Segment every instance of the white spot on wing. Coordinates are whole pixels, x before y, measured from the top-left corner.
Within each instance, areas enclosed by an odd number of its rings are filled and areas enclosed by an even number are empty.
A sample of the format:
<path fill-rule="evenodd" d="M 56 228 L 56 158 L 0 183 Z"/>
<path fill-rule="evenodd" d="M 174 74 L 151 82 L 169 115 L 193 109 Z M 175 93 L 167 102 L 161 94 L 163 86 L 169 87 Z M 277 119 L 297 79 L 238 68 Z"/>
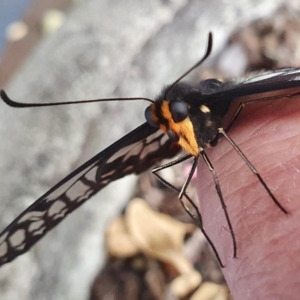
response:
<path fill-rule="evenodd" d="M 154 134 L 150 136 L 146 139 L 146 145 L 140 155 L 140 158 L 141 160 L 145 158 L 149 153 L 157 151 L 160 147 L 166 143 L 169 139 L 167 135 L 162 133 L 163 132 L 159 131 Z M 157 142 L 151 142 L 155 139 L 160 136 L 161 136 L 160 140 L 155 141 Z"/>
<path fill-rule="evenodd" d="M 127 166 L 124 170 L 123 169 L 124 173 L 132 171 L 134 167 L 133 165 L 131 165 Z"/>
<path fill-rule="evenodd" d="M 6 232 L 2 235 L 4 236 L 1 236 L 0 240 L 0 244 L 4 241 L 5 241 L 8 235 L 8 232 Z"/>
<path fill-rule="evenodd" d="M 109 172 L 102 175 L 101 178 L 102 179 L 106 178 L 107 177 L 111 177 L 115 172 L 115 170 L 113 170 Z"/>
<path fill-rule="evenodd" d="M 22 224 L 21 223 L 29 220 L 33 221 L 36 220 L 40 220 L 45 214 L 45 212 L 35 211 L 30 211 L 32 212 L 27 212 L 18 222 L 18 224 Z"/>
<path fill-rule="evenodd" d="M 58 200 L 54 202 L 48 211 L 48 216 L 51 217 L 52 217 L 62 212 L 62 211 L 66 206 L 66 204 L 62 201 Z"/>
<path fill-rule="evenodd" d="M 151 135 L 147 137 L 145 141 L 147 143 L 145 144 L 152 143 L 150 142 L 157 138 L 161 136 L 161 143 L 163 143 L 163 140 L 167 140 L 168 138 L 166 134 L 165 134 L 160 130 L 158 130 L 158 131 Z"/>
<path fill-rule="evenodd" d="M 79 180 L 79 181 L 74 184 L 66 193 L 66 195 L 70 201 L 76 201 L 78 197 L 82 196 L 80 195 L 84 195 L 90 190 L 90 186 L 84 184 L 84 183 Z"/>
<path fill-rule="evenodd" d="M 118 151 L 107 160 L 107 164 L 108 163 L 112 162 L 118 158 L 123 156 L 127 154 L 127 152 L 131 150 L 133 148 L 141 142 L 137 142 L 135 143 L 130 145 L 123 148 Z"/>
<path fill-rule="evenodd" d="M 129 158 L 135 155 L 139 155 L 143 148 L 143 143 L 141 142 L 138 144 L 127 153 L 124 157 L 122 161 L 123 162 L 124 162 Z"/>
<path fill-rule="evenodd" d="M 19 229 L 9 237 L 9 242 L 13 247 L 21 249 L 24 248 L 25 234 L 25 230 L 23 229 Z"/>
<path fill-rule="evenodd" d="M 209 107 L 208 107 L 205 105 L 201 105 L 200 108 L 201 112 L 205 113 L 206 115 L 206 113 L 210 113 L 210 111 Z"/>
<path fill-rule="evenodd" d="M 149 153 L 157 151 L 161 146 L 159 142 L 157 141 L 152 143 L 151 143 L 147 145 L 143 148 L 143 150 L 140 154 L 140 159 L 143 160 Z"/>
<path fill-rule="evenodd" d="M 46 226 L 44 226 L 42 227 L 38 230 L 33 231 L 32 234 L 34 236 L 44 235 L 43 234 L 46 229 Z"/>
<path fill-rule="evenodd" d="M 104 180 L 100 182 L 104 185 L 106 185 L 111 181 L 107 179 L 108 180 Z"/>
<path fill-rule="evenodd" d="M 88 180 L 96 182 L 96 178 L 98 167 L 99 166 L 96 166 L 89 171 L 87 173 L 85 176 Z"/>
<path fill-rule="evenodd" d="M 94 163 L 94 164 L 83 170 L 75 176 L 66 182 L 61 186 L 55 190 L 49 195 L 45 198 L 45 201 L 51 201 L 55 200 L 70 188 L 78 179 L 94 167 L 97 162 Z"/>
<path fill-rule="evenodd" d="M 30 232 L 37 231 L 35 230 L 42 228 L 40 227 L 44 227 L 45 229 L 44 222 L 45 224 L 44 220 L 40 220 L 36 222 L 32 222 L 28 228 L 28 231 Z"/>
<path fill-rule="evenodd" d="M 0 257 L 6 255 L 8 250 L 7 242 L 5 242 L 1 244 L 0 247 Z"/>
<path fill-rule="evenodd" d="M 91 189 L 83 195 L 79 197 L 77 197 L 76 202 L 78 203 L 83 201 L 89 198 L 90 196 L 94 191 Z"/>

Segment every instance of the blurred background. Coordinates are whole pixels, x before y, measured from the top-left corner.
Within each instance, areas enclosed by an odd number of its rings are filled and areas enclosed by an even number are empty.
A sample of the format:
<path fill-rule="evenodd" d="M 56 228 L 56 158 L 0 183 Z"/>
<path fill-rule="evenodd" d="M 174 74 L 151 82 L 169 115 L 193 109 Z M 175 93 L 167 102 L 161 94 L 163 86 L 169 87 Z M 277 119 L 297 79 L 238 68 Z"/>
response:
<path fill-rule="evenodd" d="M 201 73 L 194 74 L 194 81 L 206 77 L 240 77 L 250 70 L 269 69 L 300 64 L 297 49 L 299 37 L 299 1 L 257 0 L 222 1 L 216 0 L 156 0 L 152 1 L 88 0 L 5 0 L 0 2 L 0 88 L 4 88 L 12 99 L 25 102 L 49 102 L 112 97 L 155 97 L 163 86 L 175 80 L 202 56 L 206 47 L 208 32 L 214 32 L 213 54 L 201 69 Z M 137 177 L 130 176 L 108 187 L 71 215 L 27 253 L 0 269 L 0 299 L 180 299 L 175 294 L 165 292 L 170 290 L 170 282 L 176 277 L 171 263 L 161 266 L 162 285 L 158 290 L 148 279 L 140 280 L 147 272 L 145 266 L 150 264 L 146 255 L 125 265 L 115 258 L 112 273 L 109 264 L 105 259 L 104 234 L 107 224 L 119 214 L 133 195 L 141 195 L 149 179 L 141 179 L 137 189 L 136 185 Z M 1 104 L 0 115 L 0 228 L 4 228 L 28 206 L 42 194 L 82 163 L 142 123 L 145 103 L 117 103 L 95 104 L 80 106 L 16 110 Z M 223 292 L 224 300 L 228 297 L 223 278 L 214 259 L 208 260 L 209 252 L 202 237 L 197 235 L 191 246 L 194 265 L 201 265 L 199 256 L 202 252 L 202 274 L 207 282 L 216 282 Z M 124 268 L 137 268 L 141 273 L 141 260 L 143 273 L 135 277 L 124 274 Z M 156 190 L 147 198 L 163 199 L 162 194 L 156 195 Z M 136 293 L 127 295 L 125 287 L 127 283 Z M 194 237 L 194 231 L 189 228 L 185 231 L 189 238 Z M 191 299 L 193 291 L 187 291 L 184 299 Z M 166 194 L 171 198 L 177 198 L 172 194 Z M 142 295 L 141 290 L 149 291 Z"/>

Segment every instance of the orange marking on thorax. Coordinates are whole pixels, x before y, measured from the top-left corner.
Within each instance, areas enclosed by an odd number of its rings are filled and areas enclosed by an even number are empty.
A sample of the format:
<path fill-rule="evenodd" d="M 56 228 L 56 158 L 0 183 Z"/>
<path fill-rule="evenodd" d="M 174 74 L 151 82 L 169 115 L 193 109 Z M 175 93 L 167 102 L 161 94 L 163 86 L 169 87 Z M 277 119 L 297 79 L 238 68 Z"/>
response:
<path fill-rule="evenodd" d="M 192 122 L 191 121 L 188 116 L 184 121 L 176 123 L 173 120 L 172 115 L 169 108 L 169 101 L 163 101 L 161 108 L 162 113 L 163 117 L 167 120 L 168 124 L 168 127 L 180 137 L 178 143 L 186 152 L 192 154 L 190 155 L 197 156 L 199 153 L 199 148 L 195 135 Z M 165 132 L 167 131 L 167 129 L 164 125 L 160 125 L 161 130 Z"/>

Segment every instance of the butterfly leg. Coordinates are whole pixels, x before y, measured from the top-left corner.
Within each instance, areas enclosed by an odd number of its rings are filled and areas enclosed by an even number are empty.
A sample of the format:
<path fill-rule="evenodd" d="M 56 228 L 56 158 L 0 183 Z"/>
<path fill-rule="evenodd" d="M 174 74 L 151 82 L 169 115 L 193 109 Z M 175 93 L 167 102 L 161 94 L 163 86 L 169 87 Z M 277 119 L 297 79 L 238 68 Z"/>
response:
<path fill-rule="evenodd" d="M 203 227 L 202 218 L 198 208 L 192 200 L 185 192 L 185 190 L 182 194 L 183 189 L 179 189 L 174 186 L 159 175 L 157 172 L 175 165 L 180 163 L 192 157 L 192 155 L 188 154 L 168 163 L 158 167 L 152 169 L 152 173 L 164 184 L 170 188 L 174 190 L 179 192 L 179 196 L 178 197 L 181 204 L 184 209 L 197 225 L 199 228 Z M 188 200 L 195 210 L 197 212 L 198 218 L 194 216 L 192 212 L 190 210 L 185 204 L 182 200 L 182 199 L 183 194 L 185 196 L 187 200 Z"/>
<path fill-rule="evenodd" d="M 253 173 L 258 179 L 275 204 L 281 209 L 281 211 L 285 213 L 286 214 L 288 214 L 288 212 L 279 202 L 275 197 L 268 187 L 259 173 L 256 169 L 236 144 L 226 133 L 223 128 L 219 128 L 219 133 L 222 134 L 242 158 Z"/>
<path fill-rule="evenodd" d="M 200 212 L 198 208 L 190 197 L 186 193 L 186 189 L 195 171 L 199 157 L 195 157 L 193 163 L 192 168 L 187 179 L 186 179 L 185 183 L 181 189 L 177 188 L 167 181 L 160 176 L 157 172 L 166 168 L 173 166 L 186 160 L 193 157 L 189 154 L 182 157 L 164 165 L 158 167 L 152 170 L 152 173 L 164 184 L 170 188 L 180 193 L 178 198 L 181 205 L 187 213 L 195 223 L 201 231 L 205 237 L 212 249 L 217 259 L 219 264 L 222 268 L 225 267 L 221 260 L 217 250 L 214 245 L 212 241 L 206 232 L 203 226 L 203 220 Z M 195 210 L 197 214 L 198 218 L 194 216 L 190 210 L 185 204 L 182 200 L 183 196 L 188 200 Z"/>
<path fill-rule="evenodd" d="M 182 188 L 180 189 L 177 188 L 160 176 L 157 172 L 180 163 L 192 157 L 192 156 L 188 154 L 167 164 L 158 167 L 152 170 L 152 173 L 164 184 L 174 190 L 179 192 L 179 194 L 178 198 L 182 206 L 199 228 L 202 228 L 203 226 L 202 218 L 199 210 L 197 206 L 193 201 L 186 193 L 186 189 L 189 183 L 191 178 L 189 179 L 191 173 L 193 177 L 195 169 L 197 165 L 197 160 L 198 159 L 194 160 L 192 168 L 189 174 L 189 176 L 186 180 Z M 182 200 L 183 196 L 185 196 L 187 200 L 188 200 L 195 210 L 197 214 L 198 218 L 195 216 L 193 214 L 190 210 Z"/>
<path fill-rule="evenodd" d="M 216 190 L 224 212 L 227 223 L 228 224 L 230 233 L 232 238 L 233 244 L 233 250 L 234 258 L 237 258 L 237 245 L 235 236 L 231 222 L 229 216 L 227 209 L 227 207 L 224 200 L 221 189 L 217 174 L 216 173 L 214 168 L 208 157 L 203 149 L 201 149 L 200 153 L 204 161 L 208 167 L 213 176 L 214 181 Z"/>
<path fill-rule="evenodd" d="M 273 201 L 279 208 L 283 213 L 288 214 L 288 212 L 279 202 L 270 190 L 265 182 L 256 169 L 243 153 L 233 140 L 226 134 L 232 127 L 246 105 L 270 101 L 274 101 L 279 100 L 285 98 L 292 98 L 300 95 L 299 91 L 291 94 L 283 95 L 278 95 L 267 97 L 251 100 L 240 103 L 226 129 L 222 128 L 219 128 L 219 132 L 216 138 L 210 143 L 212 146 L 216 145 L 221 136 L 224 136 L 229 142 L 232 146 L 242 158 L 250 169 L 253 172 L 269 195 Z"/>
<path fill-rule="evenodd" d="M 263 102 L 279 100 L 286 98 L 292 98 L 300 95 L 300 92 L 296 92 L 294 93 L 293 93 L 285 95 L 275 95 L 273 96 L 260 98 L 243 102 L 240 103 L 233 116 L 225 130 L 225 132 L 228 132 L 231 128 L 233 124 L 234 124 L 244 108 L 248 105 L 251 104 L 261 103 Z"/>

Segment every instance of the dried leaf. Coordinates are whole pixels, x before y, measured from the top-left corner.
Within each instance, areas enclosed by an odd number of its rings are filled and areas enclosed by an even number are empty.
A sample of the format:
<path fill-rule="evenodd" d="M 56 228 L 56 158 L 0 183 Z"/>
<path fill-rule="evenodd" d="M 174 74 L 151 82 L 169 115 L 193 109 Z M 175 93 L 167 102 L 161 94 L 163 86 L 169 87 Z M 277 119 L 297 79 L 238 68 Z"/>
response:
<path fill-rule="evenodd" d="M 228 290 L 223 286 L 210 282 L 204 282 L 199 288 L 191 297 L 190 300 L 200 300 L 198 299 L 205 300 L 224 300 L 228 299 Z"/>
<path fill-rule="evenodd" d="M 178 296 L 176 297 L 182 298 L 187 296 L 197 288 L 200 284 L 202 280 L 200 273 L 196 271 L 192 271 L 192 272 L 181 275 L 176 278 L 171 282 L 170 287 L 172 294 Z M 201 299 L 202 300 L 202 298 L 198 298 L 196 299 Z"/>
<path fill-rule="evenodd" d="M 124 217 L 120 217 L 113 221 L 108 228 L 106 232 L 106 244 L 107 250 L 109 254 L 116 257 L 123 258 L 131 257 L 139 253 L 140 251 L 139 247 L 135 243 L 127 229 L 125 222 Z"/>
<path fill-rule="evenodd" d="M 135 198 L 137 199 L 132 200 L 126 210 L 125 218 L 128 229 L 136 243 L 143 252 L 162 261 L 167 262 L 174 266 L 178 271 L 180 273 L 190 273 L 194 271 L 194 269 L 192 265 L 182 252 L 185 233 L 190 230 L 190 226 L 177 221 L 166 215 L 153 211 L 143 200 Z"/>

